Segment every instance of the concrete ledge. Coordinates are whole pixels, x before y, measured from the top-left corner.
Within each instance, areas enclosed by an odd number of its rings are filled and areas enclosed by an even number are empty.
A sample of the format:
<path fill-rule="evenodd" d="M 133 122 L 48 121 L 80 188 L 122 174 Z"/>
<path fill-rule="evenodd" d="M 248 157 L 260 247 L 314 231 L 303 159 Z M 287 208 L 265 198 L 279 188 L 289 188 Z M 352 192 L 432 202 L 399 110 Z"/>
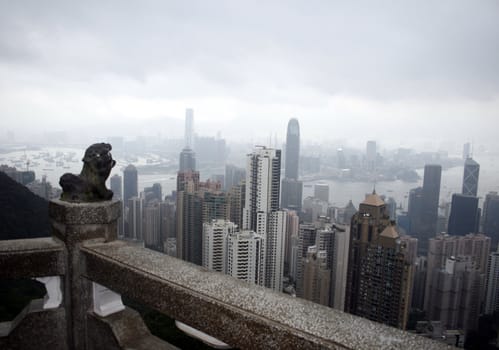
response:
<path fill-rule="evenodd" d="M 217 338 L 232 346 L 242 348 L 309 349 L 426 349 L 424 350 L 450 348 L 443 344 L 300 299 L 295 298 L 260 287 L 242 282 L 225 275 L 208 271 L 198 266 L 149 250 L 131 245 L 121 240 L 105 244 L 88 244 L 82 247 L 86 269 L 85 275 L 90 279 Z"/>
<path fill-rule="evenodd" d="M 55 238 L 40 238 L 13 240 L 0 241 L 0 278 L 15 278 L 38 277 L 61 275 L 66 274 L 66 253 L 64 244 Z"/>
<path fill-rule="evenodd" d="M 117 200 L 86 203 L 79 203 L 67 202 L 56 199 L 49 202 L 49 215 L 52 220 L 69 225 L 103 224 L 107 224 L 117 220 L 121 214 L 121 202 Z"/>

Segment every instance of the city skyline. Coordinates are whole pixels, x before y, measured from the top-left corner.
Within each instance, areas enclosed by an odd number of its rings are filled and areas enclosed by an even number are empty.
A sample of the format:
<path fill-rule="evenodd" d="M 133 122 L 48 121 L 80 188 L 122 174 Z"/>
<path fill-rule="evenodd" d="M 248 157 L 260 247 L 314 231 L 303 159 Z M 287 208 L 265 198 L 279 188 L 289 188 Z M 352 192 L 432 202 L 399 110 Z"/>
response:
<path fill-rule="evenodd" d="M 67 137 L 86 143 L 93 136 L 107 136 L 111 133 L 125 136 L 167 134 L 182 138 L 184 109 L 191 106 L 196 112 L 196 127 L 205 134 L 214 135 L 219 131 L 228 139 L 259 142 L 277 134 L 284 141 L 284 122 L 293 117 L 299 117 L 304 142 L 321 142 L 342 138 L 348 144 L 389 134 L 384 143 L 406 146 L 466 140 L 490 146 L 497 145 L 494 131 L 499 119 L 499 77 L 497 73 L 499 25 L 497 21 L 498 5 L 493 1 L 483 1 L 478 5 L 472 1 L 402 4 L 388 2 L 354 4 L 333 2 L 308 4 L 273 2 L 261 7 L 253 4 L 235 5 L 225 2 L 214 4 L 167 4 L 153 1 L 143 6 L 120 3 L 104 5 L 92 2 L 71 6 L 58 0 L 42 4 L 28 1 L 0 3 L 0 69 L 3 77 L 0 92 L 3 138 L 8 139 L 10 130 L 19 140 L 54 131 L 67 131 Z"/>

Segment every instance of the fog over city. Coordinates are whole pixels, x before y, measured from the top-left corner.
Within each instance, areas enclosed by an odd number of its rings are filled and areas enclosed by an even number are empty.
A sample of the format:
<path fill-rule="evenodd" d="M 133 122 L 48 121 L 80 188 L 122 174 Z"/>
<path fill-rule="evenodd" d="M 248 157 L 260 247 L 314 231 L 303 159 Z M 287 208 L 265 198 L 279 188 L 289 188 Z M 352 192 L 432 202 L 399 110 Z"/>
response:
<path fill-rule="evenodd" d="M 495 138 L 499 124 L 499 7 L 498 1 L 375 1 L 338 2 L 334 1 L 260 1 L 251 2 L 212 1 L 105 1 L 2 1 L 0 5 L 0 141 L 45 140 L 40 136 L 55 131 L 66 131 L 68 142 L 88 143 L 103 137 L 120 135 L 128 138 L 151 135 L 182 138 L 186 107 L 195 109 L 195 129 L 198 134 L 214 136 L 219 132 L 229 141 L 241 140 L 256 143 L 273 136 L 284 142 L 287 120 L 299 117 L 303 142 L 319 143 L 340 140 L 346 146 L 363 148 L 369 138 L 389 147 L 414 146 L 436 150 L 445 145 L 459 150 L 463 142 L 470 141 L 490 152 L 498 143 Z"/>

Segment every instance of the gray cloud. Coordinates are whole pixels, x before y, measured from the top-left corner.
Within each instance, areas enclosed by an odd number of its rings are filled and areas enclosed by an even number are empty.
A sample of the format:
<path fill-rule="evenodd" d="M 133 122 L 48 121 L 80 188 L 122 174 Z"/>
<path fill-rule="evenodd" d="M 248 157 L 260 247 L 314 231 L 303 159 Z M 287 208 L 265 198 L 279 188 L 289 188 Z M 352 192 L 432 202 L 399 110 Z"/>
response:
<path fill-rule="evenodd" d="M 256 120 L 269 120 L 266 110 L 284 120 L 293 112 L 310 114 L 310 121 L 326 120 L 335 111 L 343 114 L 343 119 L 365 121 L 373 116 L 360 112 L 328 107 L 330 100 L 339 97 L 372 103 L 381 112 L 391 112 L 405 119 L 404 100 L 425 105 L 424 112 L 432 110 L 432 103 L 458 104 L 460 100 L 483 101 L 482 118 L 490 121 L 494 112 L 489 110 L 499 96 L 499 3 L 495 1 L 349 1 L 260 1 L 254 2 L 212 1 L 0 1 L 0 70 L 7 73 L 7 81 L 0 82 L 0 96 L 9 97 L 9 102 L 0 103 L 0 114 L 6 115 L 10 126 L 15 125 L 14 117 L 29 119 L 29 113 L 37 109 L 56 122 L 57 109 L 46 104 L 66 96 L 73 103 L 95 101 L 95 107 L 115 118 L 124 114 L 120 111 L 106 110 L 114 98 L 129 96 L 146 99 L 154 105 L 159 98 L 167 105 L 171 101 L 196 103 L 201 98 L 226 99 L 235 106 L 225 113 L 233 119 L 242 120 L 252 113 Z M 17 108 L 15 100 L 26 97 L 29 107 Z M 447 123 L 453 116 L 440 114 Z M 175 113 L 165 109 L 166 116 Z M 393 109 L 392 103 L 403 104 Z M 218 118 L 210 111 L 211 118 Z"/>

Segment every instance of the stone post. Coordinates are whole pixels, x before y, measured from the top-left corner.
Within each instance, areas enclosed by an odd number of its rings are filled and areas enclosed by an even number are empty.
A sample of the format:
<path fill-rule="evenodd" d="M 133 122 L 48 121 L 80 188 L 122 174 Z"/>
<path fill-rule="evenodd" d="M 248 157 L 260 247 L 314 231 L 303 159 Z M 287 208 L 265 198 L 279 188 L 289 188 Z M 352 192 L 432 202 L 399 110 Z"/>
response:
<path fill-rule="evenodd" d="M 85 265 L 80 249 L 86 241 L 94 240 L 107 242 L 117 240 L 117 232 L 118 220 L 121 215 L 121 205 L 119 200 L 88 203 L 74 203 L 57 200 L 52 200 L 49 204 L 49 215 L 51 220 L 52 234 L 64 242 L 67 250 L 67 272 L 63 286 L 68 332 L 69 349 L 87 349 L 87 312 L 92 309 L 92 297 L 93 291 L 92 282 L 84 277 Z"/>

